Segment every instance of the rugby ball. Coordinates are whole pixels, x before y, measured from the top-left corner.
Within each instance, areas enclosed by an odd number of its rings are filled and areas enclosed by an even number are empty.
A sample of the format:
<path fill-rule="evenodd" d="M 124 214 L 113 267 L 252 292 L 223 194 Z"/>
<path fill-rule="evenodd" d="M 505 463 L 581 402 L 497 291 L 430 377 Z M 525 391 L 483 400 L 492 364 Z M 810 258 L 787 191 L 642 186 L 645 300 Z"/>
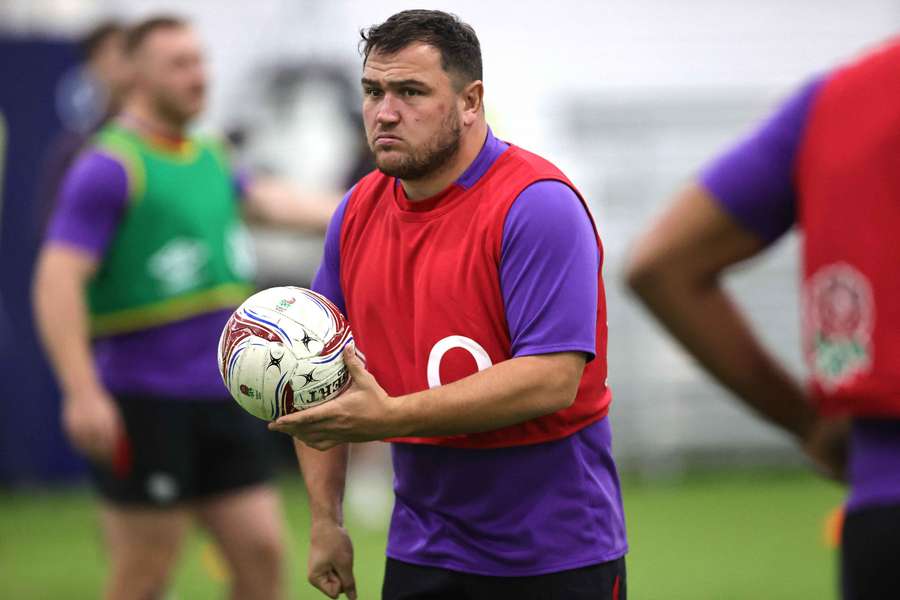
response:
<path fill-rule="evenodd" d="M 334 398 L 348 387 L 350 379 L 342 355 L 343 348 L 353 340 L 348 322 L 338 308 L 324 296 L 304 288 L 285 286 L 263 290 L 250 297 L 231 315 L 220 337 L 218 348 L 218 365 L 224 384 L 237 403 L 253 416 L 270 421 L 291 413 L 318 405 Z"/>

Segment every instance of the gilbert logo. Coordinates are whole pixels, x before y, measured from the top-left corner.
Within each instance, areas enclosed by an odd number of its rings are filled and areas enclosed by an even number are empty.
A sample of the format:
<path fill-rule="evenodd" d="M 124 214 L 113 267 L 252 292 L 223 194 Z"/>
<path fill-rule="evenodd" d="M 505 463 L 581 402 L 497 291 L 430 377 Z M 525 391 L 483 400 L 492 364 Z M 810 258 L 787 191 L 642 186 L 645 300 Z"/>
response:
<path fill-rule="evenodd" d="M 819 268 L 805 283 L 804 296 L 804 349 L 814 378 L 827 390 L 833 390 L 871 367 L 873 349 L 871 341 L 875 311 L 874 301 L 870 283 L 864 274 L 848 263 L 836 263 Z"/>

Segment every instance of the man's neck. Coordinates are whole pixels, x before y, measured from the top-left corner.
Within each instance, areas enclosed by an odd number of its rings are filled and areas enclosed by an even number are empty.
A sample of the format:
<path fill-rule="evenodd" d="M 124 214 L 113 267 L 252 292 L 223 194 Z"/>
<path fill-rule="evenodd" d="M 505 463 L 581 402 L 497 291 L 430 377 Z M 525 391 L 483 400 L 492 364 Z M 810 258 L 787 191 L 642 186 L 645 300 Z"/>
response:
<path fill-rule="evenodd" d="M 461 138 L 459 150 L 451 161 L 438 172 L 418 180 L 400 180 L 408 200 L 413 202 L 423 200 L 438 194 L 458 179 L 475 160 L 483 147 L 487 134 L 487 123 L 482 120 Z"/>
<path fill-rule="evenodd" d="M 185 137 L 185 129 L 184 124 L 173 122 L 165 118 L 152 109 L 148 103 L 138 98 L 134 98 L 125 103 L 120 114 L 125 125 L 136 130 L 141 134 L 146 136 L 160 139 L 165 142 L 178 143 Z"/>

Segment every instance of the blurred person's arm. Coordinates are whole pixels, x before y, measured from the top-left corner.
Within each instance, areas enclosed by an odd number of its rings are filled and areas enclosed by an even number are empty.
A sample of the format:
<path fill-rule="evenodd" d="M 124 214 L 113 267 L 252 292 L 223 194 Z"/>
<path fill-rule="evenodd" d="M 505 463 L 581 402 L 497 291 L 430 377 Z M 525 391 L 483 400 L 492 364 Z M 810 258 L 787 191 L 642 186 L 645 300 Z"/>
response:
<path fill-rule="evenodd" d="M 273 177 L 259 176 L 250 178 L 243 187 L 245 217 L 252 221 L 272 225 L 302 230 L 314 233 L 324 233 L 340 199 L 337 195 L 302 192 L 286 181 Z"/>
<path fill-rule="evenodd" d="M 89 327 L 89 313 L 86 303 L 86 286 L 95 273 L 106 246 L 115 230 L 127 200 L 128 186 L 124 168 L 112 158 L 102 154 L 89 152 L 74 165 L 64 180 L 56 210 L 48 228 L 47 239 L 37 259 L 33 291 L 34 312 L 43 347 L 52 365 L 63 394 L 62 421 L 67 434 L 77 448 L 96 460 L 110 460 L 123 430 L 118 410 L 99 378 L 91 351 Z"/>
<path fill-rule="evenodd" d="M 803 388 L 761 345 L 740 311 L 721 284 L 721 276 L 728 267 L 755 255 L 765 248 L 764 242 L 735 223 L 699 185 L 692 185 L 682 192 L 666 212 L 637 242 L 627 266 L 627 282 L 639 298 L 668 331 L 719 381 L 762 415 L 801 440 L 808 436 L 815 415 Z"/>
<path fill-rule="evenodd" d="M 794 225 L 796 217 L 793 184 L 793 164 L 809 105 L 820 82 L 814 81 L 785 103 L 777 113 L 756 132 L 718 160 L 700 180 L 679 194 L 664 215 L 637 241 L 626 269 L 628 284 L 663 326 L 721 383 L 762 416 L 794 436 L 812 458 L 831 475 L 841 476 L 846 448 L 846 423 L 820 422 L 803 385 L 787 372 L 764 348 L 729 294 L 722 288 L 721 277 L 728 268 L 759 253 Z"/>
<path fill-rule="evenodd" d="M 112 399 L 99 380 L 92 356 L 89 339 L 88 313 L 85 303 L 85 286 L 96 270 L 97 263 L 94 257 L 79 250 L 58 245 L 51 245 L 43 250 L 38 259 L 34 287 L 34 309 L 41 340 L 55 372 L 63 393 L 63 424 L 73 443 L 78 449 L 96 460 L 110 461 L 122 429 L 120 417 Z"/>

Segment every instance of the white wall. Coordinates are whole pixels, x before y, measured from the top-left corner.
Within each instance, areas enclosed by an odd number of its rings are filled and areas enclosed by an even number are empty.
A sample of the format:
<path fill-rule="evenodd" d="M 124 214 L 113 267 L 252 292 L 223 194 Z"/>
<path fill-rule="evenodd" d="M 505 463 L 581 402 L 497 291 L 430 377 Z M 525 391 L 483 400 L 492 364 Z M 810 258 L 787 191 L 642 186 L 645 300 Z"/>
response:
<path fill-rule="evenodd" d="M 742 132 L 799 82 L 899 30 L 900 2 L 887 0 L 846 1 L 842 0 L 696 0 L 516 1 L 461 0 L 430 5 L 457 13 L 475 27 L 482 42 L 489 116 L 498 134 L 556 160 L 576 181 L 591 201 L 605 239 L 610 321 L 610 367 L 617 402 L 614 414 L 619 452 L 634 464 L 676 466 L 687 453 L 706 452 L 731 457 L 769 452 L 786 457 L 787 441 L 738 409 L 673 346 L 629 299 L 620 286 L 621 265 L 629 243 L 675 189 L 707 159 Z M 0 6 L 0 26 L 21 31 L 82 26 L 88 14 L 114 13 L 133 18 L 166 9 L 192 16 L 208 44 L 215 86 L 206 123 L 221 127 L 241 106 L 254 86 L 253 66 L 276 57 L 333 59 L 358 73 L 357 31 L 413 4 L 390 0 L 348 1 L 277 0 L 165 2 L 158 0 L 9 0 Z M 789 239 L 761 263 L 730 280 L 773 351 L 800 373 L 796 310 L 796 239 Z M 287 141 L 283 151 L 298 161 L 321 149 Z"/>
<path fill-rule="evenodd" d="M 489 95 L 499 112 L 519 112 L 519 107 L 586 90 L 605 90 L 732 86 L 782 88 L 896 30 L 900 22 L 900 4 L 895 0 L 791 0 L 683 0 L 677 3 L 668 0 L 520 1 L 457 0 L 432 2 L 429 6 L 455 12 L 474 26 L 482 39 Z M 108 14 L 136 17 L 159 11 L 172 11 L 194 17 L 210 45 L 215 75 L 219 82 L 212 114 L 220 115 L 220 103 L 241 81 L 245 68 L 263 56 L 281 54 L 336 56 L 352 64 L 356 60 L 357 29 L 384 19 L 394 12 L 422 4 L 387 0 L 203 0 L 181 1 L 149 0 L 7 0 L 0 5 L 0 26 L 28 29 L 82 29 L 93 16 Z M 512 132 L 522 126 L 503 116 Z"/>

